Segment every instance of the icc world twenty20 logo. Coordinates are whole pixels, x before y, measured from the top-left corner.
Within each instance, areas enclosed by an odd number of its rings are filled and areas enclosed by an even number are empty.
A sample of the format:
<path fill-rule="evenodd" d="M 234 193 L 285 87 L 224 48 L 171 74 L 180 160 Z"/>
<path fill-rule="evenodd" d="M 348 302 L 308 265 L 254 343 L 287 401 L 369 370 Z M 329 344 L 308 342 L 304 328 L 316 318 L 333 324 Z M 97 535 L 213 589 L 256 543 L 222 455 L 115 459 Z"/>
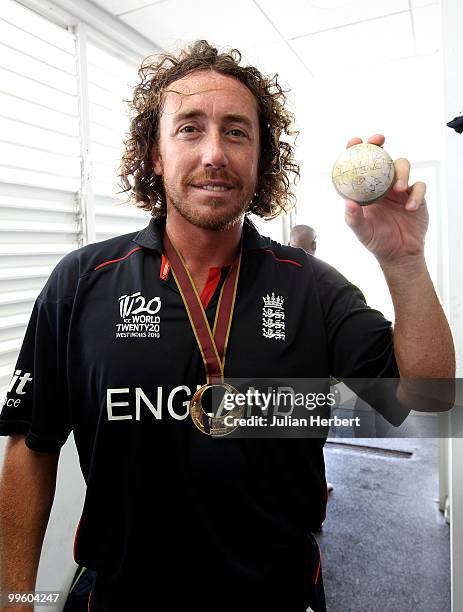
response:
<path fill-rule="evenodd" d="M 140 291 L 130 294 L 124 294 L 118 298 L 119 304 L 119 314 L 123 321 L 122 323 L 116 323 L 116 338 L 160 338 L 160 315 L 158 314 L 161 308 L 161 297 L 154 297 L 148 300 L 142 296 Z"/>

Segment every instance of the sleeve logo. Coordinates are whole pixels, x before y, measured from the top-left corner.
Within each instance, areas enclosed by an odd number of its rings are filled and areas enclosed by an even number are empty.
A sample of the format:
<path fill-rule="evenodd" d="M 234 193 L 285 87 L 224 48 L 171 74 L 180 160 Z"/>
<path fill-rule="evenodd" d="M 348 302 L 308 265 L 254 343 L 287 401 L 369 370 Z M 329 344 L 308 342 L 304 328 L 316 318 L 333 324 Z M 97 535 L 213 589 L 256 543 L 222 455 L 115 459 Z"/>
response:
<path fill-rule="evenodd" d="M 21 369 L 16 369 L 7 390 L 7 395 L 3 401 L 2 399 L 2 408 L 5 406 L 15 408 L 19 407 L 22 401 L 22 396 L 26 395 L 30 385 L 27 384 L 33 380 L 30 372 L 24 372 L 23 374 Z"/>

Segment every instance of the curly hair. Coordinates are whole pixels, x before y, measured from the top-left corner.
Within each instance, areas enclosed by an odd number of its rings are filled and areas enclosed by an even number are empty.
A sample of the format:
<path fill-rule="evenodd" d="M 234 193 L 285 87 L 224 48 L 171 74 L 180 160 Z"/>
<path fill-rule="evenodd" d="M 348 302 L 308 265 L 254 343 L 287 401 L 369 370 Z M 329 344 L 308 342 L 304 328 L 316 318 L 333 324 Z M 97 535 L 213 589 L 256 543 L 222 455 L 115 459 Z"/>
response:
<path fill-rule="evenodd" d="M 205 40 L 199 40 L 176 55 L 167 53 L 149 57 L 144 60 L 138 72 L 141 80 L 134 90 L 133 100 L 129 102 L 132 115 L 128 137 L 126 141 L 119 174 L 123 193 L 129 192 L 138 207 L 150 211 L 154 217 L 166 216 L 166 200 L 162 177 L 154 173 L 151 157 L 152 146 L 157 142 L 163 102 L 163 94 L 169 85 L 191 73 L 202 70 L 210 70 L 236 78 L 251 91 L 257 102 L 259 118 L 261 147 L 258 170 L 257 188 L 247 211 L 267 219 L 271 219 L 294 208 L 295 197 L 291 187 L 300 176 L 300 169 L 294 158 L 294 146 L 281 138 L 285 135 L 296 138 L 297 133 L 293 128 L 293 114 L 285 108 L 286 96 L 278 81 L 278 74 L 268 78 L 253 66 L 240 66 L 242 55 L 235 48 L 226 53 L 221 53 Z"/>

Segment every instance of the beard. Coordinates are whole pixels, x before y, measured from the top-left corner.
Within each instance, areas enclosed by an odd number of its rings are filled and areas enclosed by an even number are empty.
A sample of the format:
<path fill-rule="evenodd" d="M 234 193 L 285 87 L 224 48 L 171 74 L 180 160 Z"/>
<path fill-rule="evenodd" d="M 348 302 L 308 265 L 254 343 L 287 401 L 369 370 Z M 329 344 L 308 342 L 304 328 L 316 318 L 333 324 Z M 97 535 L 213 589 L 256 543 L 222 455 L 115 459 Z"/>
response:
<path fill-rule="evenodd" d="M 243 216 L 249 207 L 253 196 L 254 190 L 248 190 L 239 194 L 239 196 L 234 202 L 224 202 L 223 198 L 214 198 L 208 196 L 207 203 L 202 204 L 186 196 L 181 195 L 180 190 L 169 184 L 163 179 L 163 183 L 167 202 L 169 202 L 179 213 L 185 219 L 193 225 L 202 229 L 218 231 L 224 231 L 229 229 L 241 221 Z M 216 176 L 206 178 L 226 178 Z"/>

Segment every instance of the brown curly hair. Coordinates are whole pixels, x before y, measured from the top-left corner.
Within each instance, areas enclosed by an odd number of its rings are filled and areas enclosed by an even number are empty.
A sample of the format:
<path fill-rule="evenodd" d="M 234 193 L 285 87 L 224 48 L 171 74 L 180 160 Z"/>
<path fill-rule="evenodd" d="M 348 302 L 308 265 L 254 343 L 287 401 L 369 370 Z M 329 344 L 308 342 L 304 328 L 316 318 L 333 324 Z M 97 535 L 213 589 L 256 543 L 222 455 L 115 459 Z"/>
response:
<path fill-rule="evenodd" d="M 300 176 L 300 169 L 294 158 L 294 146 L 281 138 L 285 135 L 296 138 L 297 133 L 293 128 L 293 114 L 285 108 L 286 97 L 276 74 L 272 77 L 263 76 L 259 70 L 251 66 L 239 66 L 242 56 L 238 50 L 233 49 L 227 53 L 221 53 L 205 40 L 199 40 L 176 55 L 167 53 L 146 58 L 138 71 L 141 82 L 135 87 L 133 98 L 129 103 L 133 116 L 120 167 L 122 193 L 130 192 L 139 208 L 150 211 L 154 217 L 166 216 L 166 202 L 162 176 L 157 176 L 153 170 L 151 155 L 152 148 L 157 139 L 164 92 L 169 85 L 192 72 L 207 69 L 236 78 L 252 92 L 258 104 L 261 144 L 256 192 L 247 210 L 268 220 L 292 209 L 296 198 L 290 187 Z"/>

